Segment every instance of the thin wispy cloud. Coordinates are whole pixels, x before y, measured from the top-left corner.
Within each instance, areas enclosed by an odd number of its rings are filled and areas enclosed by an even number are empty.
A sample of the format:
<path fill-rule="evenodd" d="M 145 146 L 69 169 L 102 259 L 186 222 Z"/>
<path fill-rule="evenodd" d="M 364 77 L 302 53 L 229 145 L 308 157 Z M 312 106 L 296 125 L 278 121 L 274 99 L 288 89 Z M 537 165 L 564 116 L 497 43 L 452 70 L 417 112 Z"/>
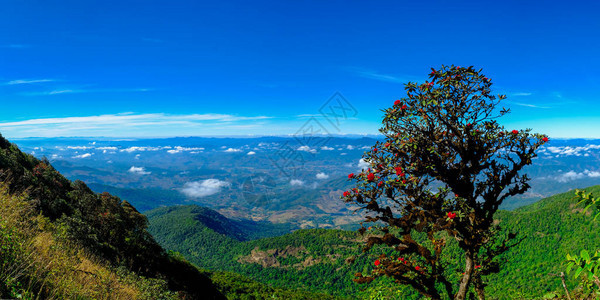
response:
<path fill-rule="evenodd" d="M 8 82 L 4 83 L 7 85 L 13 85 L 32 84 L 41 83 L 52 82 L 56 80 L 50 79 L 34 79 L 26 80 L 22 79 L 20 80 L 12 80 Z"/>
<path fill-rule="evenodd" d="M 7 44 L 9 45 L 4 45 L 0 46 L 2 48 L 10 48 L 17 49 L 28 48 L 29 46 L 30 45 L 20 44 Z"/>
<path fill-rule="evenodd" d="M 225 114 L 197 114 L 175 115 L 160 113 L 137 114 L 129 113 L 109 114 L 93 116 L 85 116 L 54 118 L 42 118 L 11 122 L 0 123 L 0 132 L 7 136 L 24 137 L 89 136 L 150 136 L 197 135 L 211 133 L 216 133 L 226 130 L 252 130 L 259 126 L 254 124 L 272 118 L 267 116 L 241 116 Z"/>
<path fill-rule="evenodd" d="M 510 100 L 505 100 L 509 103 L 520 106 L 534 108 L 548 109 L 552 107 L 549 106 L 545 106 L 528 103 L 518 102 Z"/>
<path fill-rule="evenodd" d="M 516 93 L 512 93 L 511 96 L 530 96 L 534 93 L 528 92 L 514 92 Z"/>
<path fill-rule="evenodd" d="M 416 81 L 420 78 L 413 76 L 401 76 L 388 74 L 384 74 L 376 71 L 357 68 L 350 68 L 350 71 L 357 75 L 361 77 L 382 81 L 397 83 L 407 83 L 410 81 Z"/>
<path fill-rule="evenodd" d="M 145 92 L 150 91 L 153 89 L 143 88 L 132 88 L 128 89 L 57 89 L 49 91 L 33 92 L 25 92 L 20 95 L 27 96 L 47 96 L 65 94 L 88 93 L 109 93 L 132 92 Z"/>

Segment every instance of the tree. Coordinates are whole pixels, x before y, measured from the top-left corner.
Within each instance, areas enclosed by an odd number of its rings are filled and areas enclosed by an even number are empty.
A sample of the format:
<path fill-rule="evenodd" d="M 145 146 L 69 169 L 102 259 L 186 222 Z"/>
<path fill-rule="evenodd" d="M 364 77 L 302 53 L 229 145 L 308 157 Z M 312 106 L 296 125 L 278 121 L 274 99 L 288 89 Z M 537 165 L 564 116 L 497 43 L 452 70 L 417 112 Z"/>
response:
<path fill-rule="evenodd" d="M 514 234 L 501 234 L 500 227 L 494 223 L 494 214 L 506 198 L 525 192 L 529 187 L 527 175 L 521 174 L 522 168 L 532 163 L 536 149 L 549 140 L 545 135 L 530 133 L 531 129 L 506 131 L 496 120 L 510 111 L 498 105 L 505 95 L 491 95 L 492 81 L 472 67 L 443 66 L 438 70 L 432 69 L 427 82 L 420 84 L 410 82 L 405 85 L 406 97 L 396 101 L 392 107 L 384 110 L 383 127 L 379 130 L 385 137 L 384 142 L 378 142 L 362 156 L 371 167 L 356 175 L 350 173 L 349 178 L 356 183 L 356 187 L 343 193 L 342 199 L 366 211 L 365 221 L 383 225 L 381 235 L 368 237 L 365 251 L 376 245 L 387 245 L 394 250 L 394 257 L 381 254 L 370 277 L 357 273 L 356 282 L 370 282 L 377 276 L 388 275 L 398 283 L 409 285 L 425 296 L 439 300 L 444 293 L 450 299 L 465 299 L 470 287 L 474 287 L 480 299 L 484 298 L 484 282 L 482 276 L 498 272 L 500 266 L 498 256 L 518 242 Z M 465 264 L 461 269 L 453 270 L 441 261 L 448 239 L 455 239 Z"/>

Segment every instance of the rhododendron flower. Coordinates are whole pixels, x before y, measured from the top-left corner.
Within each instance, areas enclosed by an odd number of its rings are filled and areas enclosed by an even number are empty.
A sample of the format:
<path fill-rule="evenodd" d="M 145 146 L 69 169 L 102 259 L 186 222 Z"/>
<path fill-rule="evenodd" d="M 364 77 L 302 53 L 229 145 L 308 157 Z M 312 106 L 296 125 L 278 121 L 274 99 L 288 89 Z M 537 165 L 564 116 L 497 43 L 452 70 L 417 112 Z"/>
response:
<path fill-rule="evenodd" d="M 396 100 L 394 103 L 394 105 L 400 105 L 402 102 L 400 100 Z"/>
<path fill-rule="evenodd" d="M 447 213 L 448 218 L 452 220 L 452 219 L 456 217 L 456 213 L 450 212 Z"/>
<path fill-rule="evenodd" d="M 542 139 L 543 142 L 548 142 L 549 138 L 548 140 L 548 137 L 545 137 L 543 138 Z"/>
<path fill-rule="evenodd" d="M 428 84 L 430 87 L 434 85 L 434 84 L 435 83 L 431 82 Z"/>
<path fill-rule="evenodd" d="M 403 110 L 408 108 L 408 106 L 406 104 L 401 107 Z"/>
<path fill-rule="evenodd" d="M 418 267 L 417 265 L 415 268 L 416 271 L 419 271 L 420 269 L 419 265 Z"/>
<path fill-rule="evenodd" d="M 477 265 L 476 264 L 475 269 L 481 268 L 481 265 Z"/>
<path fill-rule="evenodd" d="M 379 266 L 380 265 L 380 261 L 379 260 L 375 260 L 374 264 L 376 265 L 374 266 Z"/>
<path fill-rule="evenodd" d="M 373 173 L 369 173 L 367 176 L 367 180 L 369 181 L 373 181 L 375 179 L 375 175 Z"/>
<path fill-rule="evenodd" d="M 402 168 L 398 166 L 399 167 L 395 167 L 396 175 L 401 176 L 402 172 Z"/>
<path fill-rule="evenodd" d="M 390 146 L 390 144 L 386 142 L 384 145 L 385 148 L 386 146 L 386 148 Z"/>
<path fill-rule="evenodd" d="M 379 149 L 375 148 L 374 147 L 373 152 L 377 152 L 378 150 Z"/>
<path fill-rule="evenodd" d="M 343 196 L 345 197 L 349 196 L 350 193 L 348 191 L 344 191 Z"/>
<path fill-rule="evenodd" d="M 457 194 L 455 194 L 455 197 L 458 198 L 460 196 Z"/>
<path fill-rule="evenodd" d="M 352 174 L 351 172 L 348 176 L 349 179 L 353 178 L 354 176 L 353 172 Z"/>
<path fill-rule="evenodd" d="M 404 261 L 404 258 L 400 257 L 397 259 L 400 261 Z"/>
<path fill-rule="evenodd" d="M 378 183 L 378 187 L 384 186 L 382 185 L 384 184 L 383 181 L 381 181 Z"/>
<path fill-rule="evenodd" d="M 517 134 L 520 133 L 516 130 L 512 130 L 512 134 Z"/>

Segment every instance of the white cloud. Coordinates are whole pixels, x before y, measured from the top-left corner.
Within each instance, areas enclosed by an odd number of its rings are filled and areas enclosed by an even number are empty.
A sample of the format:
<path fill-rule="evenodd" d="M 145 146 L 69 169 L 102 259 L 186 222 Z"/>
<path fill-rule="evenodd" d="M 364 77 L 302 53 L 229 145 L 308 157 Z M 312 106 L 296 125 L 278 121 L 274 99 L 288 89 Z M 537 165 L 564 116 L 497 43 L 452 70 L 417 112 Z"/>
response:
<path fill-rule="evenodd" d="M 232 152 L 230 153 L 239 152 L 243 151 L 240 149 L 233 148 L 229 148 L 223 151 L 226 152 Z"/>
<path fill-rule="evenodd" d="M 304 145 L 305 146 L 301 146 L 296 149 L 299 151 L 303 151 L 313 153 L 313 154 L 317 152 L 316 149 L 313 149 L 308 146 Z"/>
<path fill-rule="evenodd" d="M 212 195 L 220 192 L 223 187 L 229 187 L 230 183 L 216 179 L 206 179 L 208 180 L 189 182 L 184 184 L 184 186 L 181 190 L 182 193 L 189 197 L 195 198 L 199 198 Z"/>
<path fill-rule="evenodd" d="M 316 178 L 319 179 L 328 179 L 329 177 L 330 176 L 322 172 L 317 174 L 316 173 Z"/>
<path fill-rule="evenodd" d="M 133 166 L 127 171 L 129 172 L 138 175 L 147 175 L 152 173 L 148 171 L 146 171 L 144 167 L 137 167 Z"/>
<path fill-rule="evenodd" d="M 296 179 L 292 179 L 290 182 L 290 185 L 295 186 L 302 186 L 304 185 L 304 181 Z"/>
<path fill-rule="evenodd" d="M 600 145 L 594 144 L 588 144 L 584 146 L 557 146 L 559 147 L 553 146 L 546 147 L 541 151 L 546 150 L 551 153 L 556 155 L 556 157 L 565 156 L 585 156 L 591 152 L 600 149 Z"/>
<path fill-rule="evenodd" d="M 321 150 L 330 151 L 334 150 L 334 148 L 325 146 L 323 146 L 322 145 Z"/>
<path fill-rule="evenodd" d="M 254 151 L 250 151 L 246 154 L 249 155 L 254 155 L 257 153 Z"/>
<path fill-rule="evenodd" d="M 585 177 L 589 177 L 593 178 L 600 177 L 600 172 L 598 171 L 591 171 L 586 169 L 582 172 L 577 172 L 572 170 L 558 176 L 555 179 L 560 182 L 565 182 L 572 181 L 585 178 Z"/>
<path fill-rule="evenodd" d="M 346 149 L 351 150 L 355 149 L 353 148 L 355 147 L 351 145 L 347 145 Z"/>
<path fill-rule="evenodd" d="M 361 158 L 358 163 L 358 168 L 362 170 L 363 169 L 367 169 L 371 167 L 371 165 L 366 161 L 364 160 L 366 159 Z"/>
<path fill-rule="evenodd" d="M 86 154 L 77 155 L 72 158 L 86 158 L 91 156 L 93 154 L 89 153 L 84 153 Z"/>
<path fill-rule="evenodd" d="M 170 149 L 172 150 L 167 150 L 168 153 L 173 154 L 181 152 L 182 151 L 178 150 Z"/>

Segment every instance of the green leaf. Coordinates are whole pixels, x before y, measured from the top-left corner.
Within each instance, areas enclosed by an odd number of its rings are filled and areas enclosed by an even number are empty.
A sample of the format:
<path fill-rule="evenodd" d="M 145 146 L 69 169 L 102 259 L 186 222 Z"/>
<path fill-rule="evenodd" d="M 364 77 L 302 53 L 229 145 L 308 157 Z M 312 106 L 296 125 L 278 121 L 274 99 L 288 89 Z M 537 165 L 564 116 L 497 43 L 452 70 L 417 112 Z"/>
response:
<path fill-rule="evenodd" d="M 578 278 L 580 274 L 583 270 L 583 268 L 579 267 L 578 268 L 575 272 L 574 277 L 577 278 Z"/>
<path fill-rule="evenodd" d="M 575 264 L 569 263 L 566 269 L 567 273 L 570 273 L 571 270 L 574 265 Z"/>
<path fill-rule="evenodd" d="M 590 256 L 587 250 L 583 249 L 584 250 L 581 250 L 580 254 L 581 258 L 585 260 L 586 262 L 589 261 L 590 261 Z"/>

